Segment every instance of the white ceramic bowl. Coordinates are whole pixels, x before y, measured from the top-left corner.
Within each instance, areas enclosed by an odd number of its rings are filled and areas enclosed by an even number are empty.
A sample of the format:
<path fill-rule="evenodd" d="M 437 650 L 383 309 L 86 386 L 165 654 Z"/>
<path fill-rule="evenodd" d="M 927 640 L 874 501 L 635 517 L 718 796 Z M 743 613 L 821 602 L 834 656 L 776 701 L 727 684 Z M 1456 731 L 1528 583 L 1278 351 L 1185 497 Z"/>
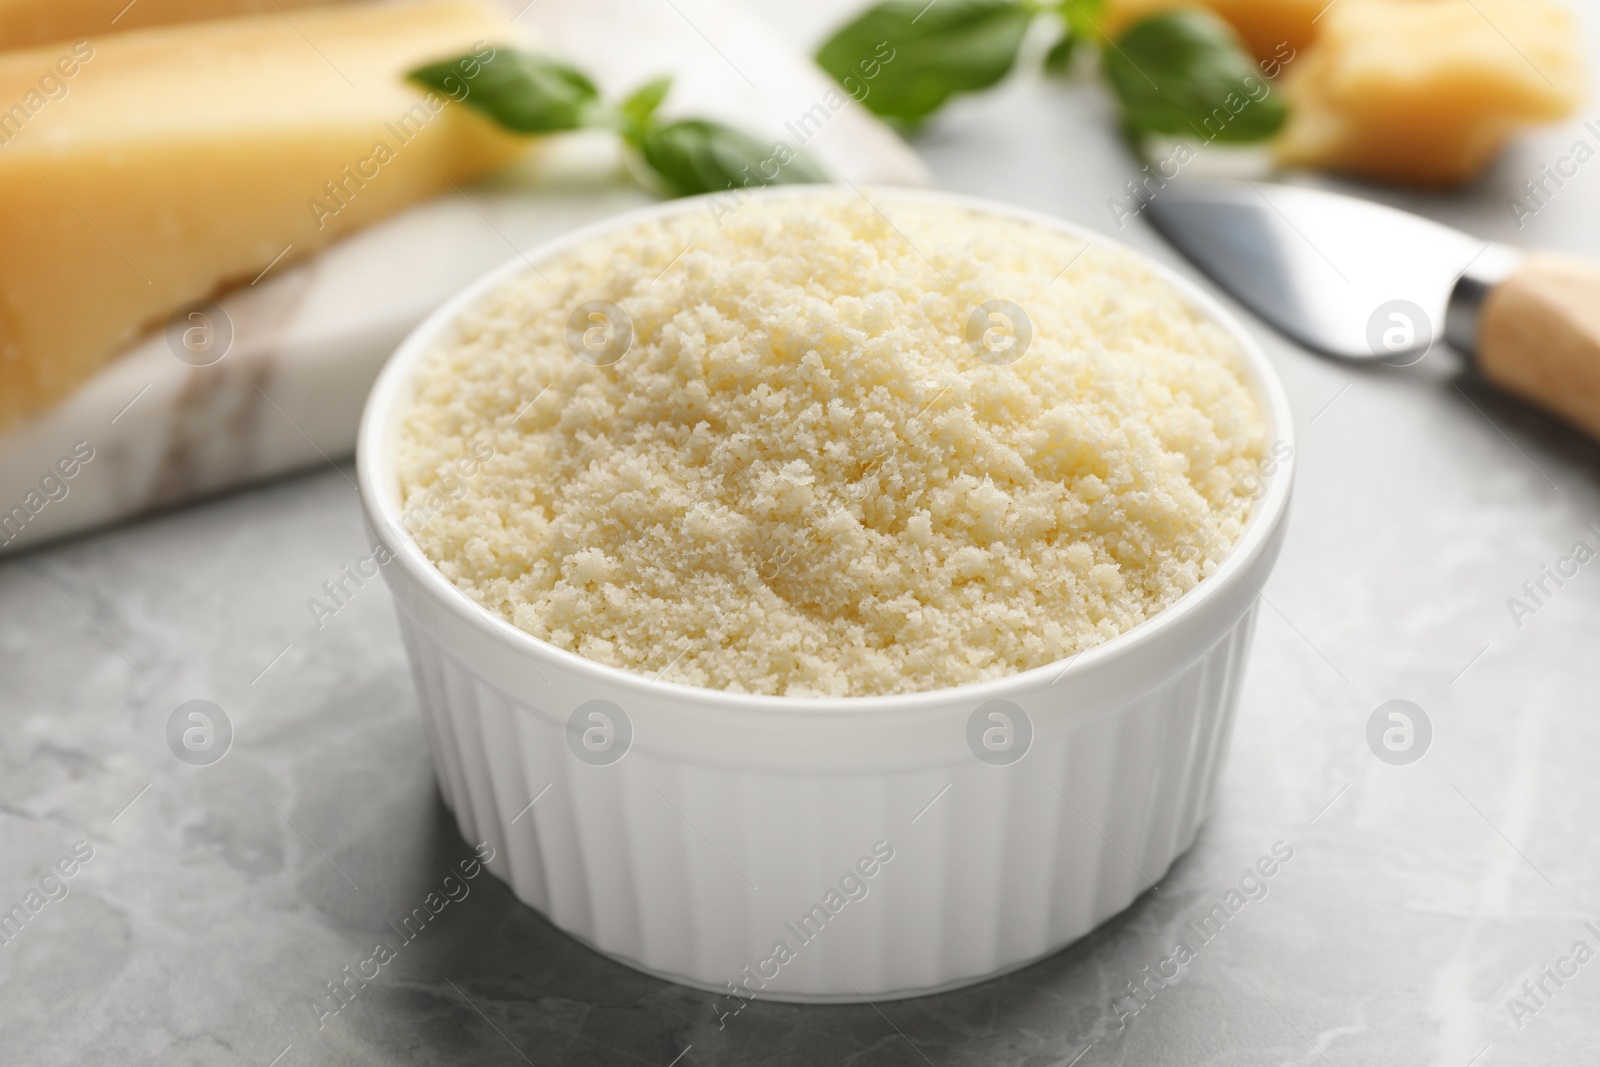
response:
<path fill-rule="evenodd" d="M 1237 339 L 1281 462 L 1267 476 L 1244 534 L 1216 573 L 1154 618 L 1071 661 L 988 682 L 908 695 L 831 699 L 748 696 L 657 681 L 581 658 L 520 632 L 455 589 L 423 555 L 402 527 L 392 447 L 415 365 L 451 331 L 461 311 L 528 263 L 515 258 L 437 310 L 405 340 L 376 381 L 357 441 L 361 496 L 371 532 L 395 557 L 385 568 L 418 686 L 442 793 L 468 842 L 489 841 L 504 858 L 490 866 L 520 898 L 573 937 L 633 967 L 721 994 L 730 1013 L 747 997 L 820 1001 L 909 996 L 960 986 L 1017 968 L 1065 946 L 1130 904 L 1191 845 L 1212 801 L 1248 648 L 1257 597 L 1280 545 L 1294 464 L 1288 401 L 1258 344 L 1220 305 L 1185 279 L 1153 266 L 1191 304 Z M 935 200 L 1007 216 L 1107 245 L 1106 238 L 1043 215 L 949 194 L 896 191 L 892 197 Z M 705 204 L 685 199 L 622 215 L 529 252 L 534 263 L 594 234 Z M 1031 723 L 1032 741 L 1021 758 L 1004 766 L 977 758 L 968 735 L 1004 747 L 1008 720 L 1014 757 Z M 760 195 L 807 196 L 816 190 L 790 187 Z"/>

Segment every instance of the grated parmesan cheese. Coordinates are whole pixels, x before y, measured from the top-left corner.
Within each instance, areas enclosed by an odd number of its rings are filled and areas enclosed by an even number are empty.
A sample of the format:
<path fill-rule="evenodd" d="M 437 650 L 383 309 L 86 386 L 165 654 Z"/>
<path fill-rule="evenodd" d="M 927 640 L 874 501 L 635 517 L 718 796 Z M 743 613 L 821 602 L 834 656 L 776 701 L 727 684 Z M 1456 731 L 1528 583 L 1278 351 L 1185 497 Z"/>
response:
<path fill-rule="evenodd" d="M 589 240 L 506 282 L 462 317 L 457 337 L 421 361 L 397 445 L 402 499 L 426 519 L 412 529 L 425 554 L 467 595 L 537 638 L 605 664 L 692 685 L 763 694 L 856 696 L 919 691 L 989 679 L 1057 661 L 1110 639 L 1160 611 L 1216 569 L 1246 521 L 1265 430 L 1235 343 L 1131 255 L 1008 218 L 912 199 L 819 189 L 799 198 L 756 198 L 720 221 L 696 208 Z M 573 309 L 595 299 L 619 305 L 632 325 L 631 347 L 609 366 L 576 358 L 567 338 Z M 1022 309 L 1032 336 L 1014 363 L 967 339 L 974 309 L 998 299 Z M 990 340 L 1008 357 L 1028 332 L 1013 322 Z"/>

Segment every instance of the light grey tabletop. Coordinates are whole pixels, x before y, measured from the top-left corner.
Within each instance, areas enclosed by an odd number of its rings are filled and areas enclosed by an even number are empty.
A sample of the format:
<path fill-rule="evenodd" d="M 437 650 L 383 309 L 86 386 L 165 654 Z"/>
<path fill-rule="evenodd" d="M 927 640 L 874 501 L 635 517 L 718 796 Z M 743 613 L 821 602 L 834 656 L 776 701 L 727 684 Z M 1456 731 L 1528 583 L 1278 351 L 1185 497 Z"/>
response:
<path fill-rule="evenodd" d="M 1448 352 L 1407 369 L 1336 366 L 1276 338 L 1251 317 L 1282 376 L 1298 418 L 1300 472 L 1287 544 L 1266 596 L 1217 808 L 1196 845 L 1156 888 L 1091 936 L 1031 969 L 962 992 L 877 1006 L 751 1005 L 735 1026 L 720 1031 L 708 995 L 646 977 L 580 947 L 486 879 L 336 1020 L 320 1030 L 311 1002 L 452 864 L 471 853 L 439 799 L 388 592 L 373 581 L 319 631 L 305 602 L 367 551 L 349 466 L 317 471 L 0 563 L 0 911 L 19 903 L 73 847 L 93 855 L 0 951 L 0 1063 L 33 1065 L 718 1064 L 998 1065 L 1425 1064 L 1452 1067 L 1595 1062 L 1600 969 L 1575 943 L 1600 952 L 1596 812 L 1600 810 L 1600 657 L 1592 654 L 1600 607 L 1600 565 L 1584 567 L 1520 620 L 1507 603 L 1582 541 L 1600 547 L 1600 453 L 1593 444 L 1460 376 Z M 1134 169 L 1094 91 L 1025 78 L 941 116 L 917 141 L 943 187 L 1038 208 L 1110 233 L 1189 271 L 1139 219 L 1117 234 L 1106 204 Z M 1491 238 L 1591 253 L 1600 247 L 1600 165 L 1582 171 L 1519 233 L 1505 199 L 1582 134 L 1578 126 L 1526 138 L 1474 189 L 1439 199 L 1375 193 Z M 1174 982 L 1132 1002 L 1126 987 L 1168 955 L 1182 925 L 1208 909 L 1280 840 L 1294 858 Z M 174 707 L 197 698 L 225 708 L 236 736 L 223 761 L 199 768 L 175 760 L 163 733 Z M 1393 767 L 1369 750 L 1366 723 L 1381 702 L 1414 700 L 1432 721 L 1433 741 L 1420 762 Z M 1584 10 L 1592 56 L 1596 11 Z"/>

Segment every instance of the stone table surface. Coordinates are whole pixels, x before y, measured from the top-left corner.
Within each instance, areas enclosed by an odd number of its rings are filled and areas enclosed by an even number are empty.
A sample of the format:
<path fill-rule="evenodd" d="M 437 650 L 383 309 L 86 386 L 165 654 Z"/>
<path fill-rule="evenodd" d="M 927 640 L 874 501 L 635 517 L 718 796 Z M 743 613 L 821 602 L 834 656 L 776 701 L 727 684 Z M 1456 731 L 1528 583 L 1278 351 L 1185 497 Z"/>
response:
<path fill-rule="evenodd" d="M 59 860 L 76 872 L 0 950 L 0 1063 L 11 1065 L 560 1065 L 889 1064 L 977 1065 L 1424 1064 L 1448 1067 L 1600 1063 L 1600 964 L 1572 947 L 1600 949 L 1596 812 L 1600 810 L 1599 565 L 1585 567 L 1518 619 L 1507 604 L 1582 541 L 1600 546 L 1600 453 L 1592 443 L 1475 384 L 1441 351 L 1412 368 L 1357 368 L 1312 358 L 1249 318 L 1283 377 L 1298 419 L 1300 471 L 1288 542 L 1266 594 L 1218 805 L 1195 846 L 1153 890 L 1091 936 L 1027 970 L 959 992 L 884 1005 L 800 1006 L 758 1002 L 720 1029 L 708 995 L 642 975 L 577 945 L 484 877 L 346 1010 L 320 1028 L 311 1002 L 471 851 L 440 802 L 388 593 L 374 581 L 318 630 L 305 601 L 367 551 L 349 465 L 311 472 L 0 564 L 0 911 L 23 902 Z M 1135 169 L 1092 88 L 1020 77 L 993 95 L 956 104 L 917 139 L 941 186 L 1057 213 L 1179 262 L 1139 218 L 1117 233 L 1106 203 Z M 1519 233 L 1505 200 L 1582 134 L 1578 124 L 1525 138 L 1473 189 L 1434 200 L 1376 190 L 1373 194 L 1502 240 L 1591 252 L 1600 247 L 1600 166 L 1581 171 Z M 1132 1002 L 1121 995 L 1276 842 L 1294 856 L 1175 982 Z M 179 763 L 164 737 L 172 710 L 192 698 L 217 702 L 234 726 L 232 750 L 210 767 Z M 1424 708 L 1434 734 L 1422 760 L 1399 767 L 1378 760 L 1365 739 L 1369 715 L 1395 697 Z M 1593 8 L 1582 11 L 1591 56 L 1599 53 Z"/>

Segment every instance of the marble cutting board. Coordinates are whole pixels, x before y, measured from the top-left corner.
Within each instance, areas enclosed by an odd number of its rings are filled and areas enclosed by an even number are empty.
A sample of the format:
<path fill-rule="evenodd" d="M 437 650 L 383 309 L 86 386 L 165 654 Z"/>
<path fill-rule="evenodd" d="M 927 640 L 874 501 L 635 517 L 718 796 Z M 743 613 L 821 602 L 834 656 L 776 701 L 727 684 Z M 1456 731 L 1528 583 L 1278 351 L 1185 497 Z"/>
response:
<path fill-rule="evenodd" d="M 577 133 L 545 140 L 511 171 L 428 201 L 343 241 L 302 264 L 269 270 L 214 300 L 233 333 L 225 357 L 199 367 L 177 358 L 163 331 L 135 343 L 64 403 L 0 437 L 0 520 L 12 516 L 0 534 L 0 555 L 350 454 L 367 389 L 384 361 L 406 332 L 447 296 L 504 260 L 545 239 L 652 199 L 630 176 L 611 137 Z M 676 77 L 664 114 L 704 114 L 795 145 L 791 126 L 823 100 L 833 86 L 808 60 L 745 10 L 718 0 L 502 0 L 518 33 L 541 50 L 570 57 L 614 97 L 663 72 Z M 913 151 L 848 98 L 802 146 L 833 176 L 859 184 L 927 184 L 927 172 Z M 46 478 L 70 456 L 71 479 Z"/>

